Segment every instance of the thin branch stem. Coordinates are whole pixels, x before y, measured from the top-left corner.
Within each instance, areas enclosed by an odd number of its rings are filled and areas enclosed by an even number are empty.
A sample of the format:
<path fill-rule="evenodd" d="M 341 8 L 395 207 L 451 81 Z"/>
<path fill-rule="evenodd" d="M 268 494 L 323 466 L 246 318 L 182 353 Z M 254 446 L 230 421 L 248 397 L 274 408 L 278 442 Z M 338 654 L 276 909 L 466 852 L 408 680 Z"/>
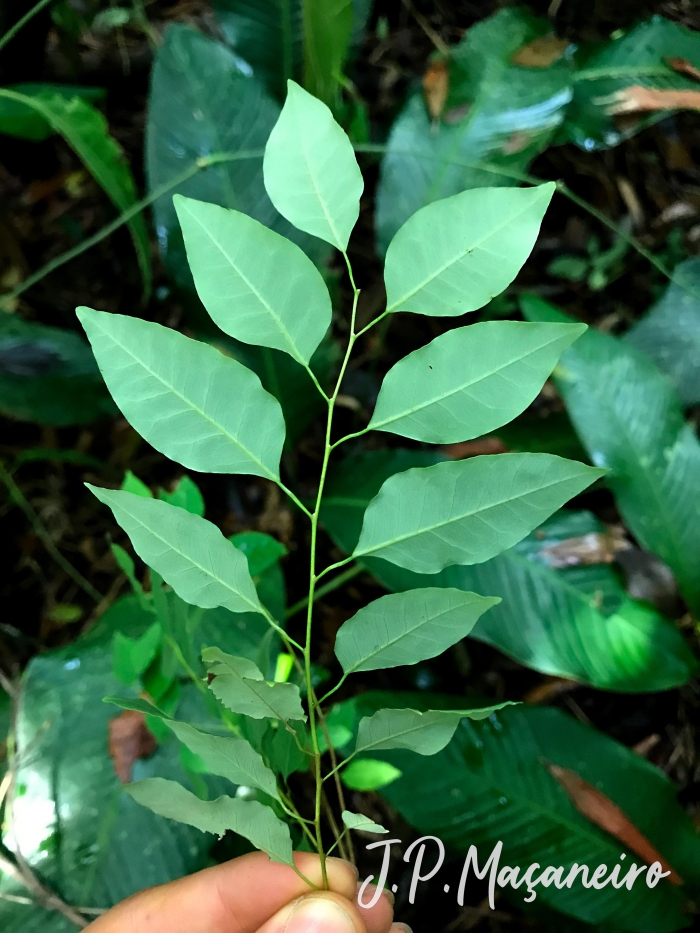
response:
<path fill-rule="evenodd" d="M 318 704 L 324 704 L 331 696 L 337 692 L 344 683 L 347 678 L 347 674 L 343 674 L 343 675 L 335 687 L 331 688 L 321 699 Z"/>
<path fill-rule="evenodd" d="M 357 564 L 324 585 L 315 589 L 314 598 L 314 602 L 339 588 L 362 573 L 365 569 L 362 565 Z M 291 606 L 286 612 L 285 618 L 290 618 L 307 607 L 309 600 L 308 596 L 303 598 Z"/>
<path fill-rule="evenodd" d="M 13 25 L 7 31 L 0 39 L 0 50 L 2 50 L 14 37 L 31 19 L 52 2 L 52 0 L 39 0 L 39 2 Z"/>
<path fill-rule="evenodd" d="M 310 520 L 313 514 L 309 510 L 303 503 L 285 484 L 280 481 L 276 481 L 279 487 Z"/>
<path fill-rule="evenodd" d="M 323 570 L 316 576 L 316 583 L 328 573 L 333 570 L 345 566 L 349 563 L 353 561 L 353 556 L 351 555 L 343 559 L 328 566 Z"/>

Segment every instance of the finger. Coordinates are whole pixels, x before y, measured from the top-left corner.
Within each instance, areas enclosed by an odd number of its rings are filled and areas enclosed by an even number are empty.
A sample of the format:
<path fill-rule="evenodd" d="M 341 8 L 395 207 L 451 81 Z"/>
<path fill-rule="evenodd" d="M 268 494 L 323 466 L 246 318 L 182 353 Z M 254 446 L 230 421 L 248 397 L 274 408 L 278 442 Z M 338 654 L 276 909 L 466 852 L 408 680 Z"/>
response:
<path fill-rule="evenodd" d="M 397 933 L 390 928 L 392 924 L 394 896 L 388 889 L 384 888 L 381 896 L 372 908 L 364 908 L 358 903 L 357 892 L 354 898 L 354 902 L 366 927 L 367 933 Z M 368 885 L 363 897 L 365 902 L 369 903 L 373 900 L 376 889 L 376 885 Z M 358 883 L 356 887 L 359 893 L 360 886 Z"/>
<path fill-rule="evenodd" d="M 256 852 L 167 884 L 144 891 L 123 902 L 88 927 L 89 933 L 254 933 L 274 914 L 292 901 L 308 893 L 311 888 L 291 868 L 271 861 L 264 853 Z M 356 897 L 357 870 L 342 859 L 331 858 L 326 860 L 329 889 L 348 899 Z M 322 888 L 322 875 L 319 856 L 309 853 L 294 853 L 296 867 L 318 888 Z"/>
<path fill-rule="evenodd" d="M 264 924 L 256 933 L 366 933 L 366 928 L 358 913 L 358 908 L 347 899 L 329 892 L 321 892 L 302 897 L 287 905 Z"/>

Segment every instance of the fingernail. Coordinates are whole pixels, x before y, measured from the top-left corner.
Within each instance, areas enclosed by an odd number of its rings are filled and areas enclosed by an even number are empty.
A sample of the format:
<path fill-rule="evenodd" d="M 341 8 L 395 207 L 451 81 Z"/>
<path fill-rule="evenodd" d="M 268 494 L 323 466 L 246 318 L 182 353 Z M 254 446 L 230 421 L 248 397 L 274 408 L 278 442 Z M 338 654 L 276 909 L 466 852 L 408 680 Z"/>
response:
<path fill-rule="evenodd" d="M 284 928 L 284 933 L 355 933 L 355 925 L 350 915 L 334 901 L 328 898 L 308 896 L 301 899 L 295 904 Z"/>
<path fill-rule="evenodd" d="M 392 924 L 389 933 L 413 933 L 412 928 L 406 924 L 402 922 L 399 922 Z"/>
<path fill-rule="evenodd" d="M 354 865 L 350 862 L 344 859 L 332 857 L 328 857 L 326 861 L 329 862 L 333 862 L 343 866 L 345 870 L 346 869 L 350 869 L 354 872 L 356 881 L 359 877 L 359 869 Z"/>

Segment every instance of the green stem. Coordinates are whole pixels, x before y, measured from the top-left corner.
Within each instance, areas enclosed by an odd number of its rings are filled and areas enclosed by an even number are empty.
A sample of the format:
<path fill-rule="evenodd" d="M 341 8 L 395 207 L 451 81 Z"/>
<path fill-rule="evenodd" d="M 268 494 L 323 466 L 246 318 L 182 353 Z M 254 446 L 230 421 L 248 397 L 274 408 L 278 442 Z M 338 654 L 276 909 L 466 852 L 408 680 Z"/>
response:
<path fill-rule="evenodd" d="M 318 574 L 316 578 L 316 582 L 332 570 L 337 569 L 346 565 L 354 559 L 352 555 L 351 555 L 341 560 L 328 566 L 322 571 Z"/>
<path fill-rule="evenodd" d="M 0 50 L 14 38 L 14 37 L 31 19 L 52 2 L 52 0 L 39 0 L 39 2 L 13 25 L 0 39 Z"/>
<path fill-rule="evenodd" d="M 348 756 L 334 768 L 323 777 L 324 782 L 334 776 L 356 756 L 357 752 L 353 752 Z"/>
<path fill-rule="evenodd" d="M 327 854 L 329 858 L 333 851 L 341 842 L 344 838 L 348 832 L 348 828 L 345 828 L 337 839 L 333 846 L 329 850 Z"/>
<path fill-rule="evenodd" d="M 356 564 L 324 585 L 315 589 L 314 600 L 315 601 L 334 591 L 362 573 L 365 569 L 362 565 Z M 291 606 L 287 611 L 285 617 L 290 618 L 307 607 L 309 600 L 309 596 L 303 598 Z"/>
<path fill-rule="evenodd" d="M 337 692 L 344 683 L 347 678 L 347 674 L 343 674 L 343 675 L 335 687 L 331 688 L 321 699 L 319 702 L 320 705 L 326 702 L 333 694 Z"/>

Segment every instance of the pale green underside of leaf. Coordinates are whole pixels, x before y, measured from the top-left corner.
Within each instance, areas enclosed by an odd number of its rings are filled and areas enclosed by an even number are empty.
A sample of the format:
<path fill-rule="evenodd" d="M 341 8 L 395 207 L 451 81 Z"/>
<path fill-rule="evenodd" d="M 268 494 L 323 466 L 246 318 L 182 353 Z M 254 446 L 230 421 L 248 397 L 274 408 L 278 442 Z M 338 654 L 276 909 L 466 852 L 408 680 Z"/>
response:
<path fill-rule="evenodd" d="M 272 718 L 287 722 L 291 720 L 307 721 L 303 711 L 299 689 L 296 685 L 288 683 L 270 683 L 264 680 L 263 675 L 255 665 L 247 659 L 227 655 L 215 648 L 208 648 L 203 652 L 202 656 L 209 672 L 215 674 L 209 685 L 210 690 L 224 706 L 236 713 L 246 715 L 256 719 Z"/>
<path fill-rule="evenodd" d="M 265 152 L 263 170 L 266 190 L 276 209 L 297 228 L 325 240 L 342 251 L 346 249 L 350 235 L 359 215 L 359 201 L 364 185 L 351 143 L 344 131 L 334 120 L 327 106 L 309 94 L 293 81 L 289 81 L 287 98 L 280 117 L 270 135 Z"/>
<path fill-rule="evenodd" d="M 262 612 L 261 607 L 244 554 L 231 545 L 214 524 L 180 508 L 155 499 L 149 499 L 126 492 L 87 485 L 97 498 L 112 509 L 115 519 L 129 536 L 137 554 L 164 579 L 185 602 L 205 608 L 224 607 L 233 612 Z"/>
<path fill-rule="evenodd" d="M 297 245 L 243 213 L 176 195 L 174 201 L 184 238 L 189 263 L 200 299 L 216 324 L 226 333 L 243 342 L 280 349 L 306 365 L 332 322 L 330 296 L 321 275 L 309 258 Z"/>
<path fill-rule="evenodd" d="M 382 709 L 360 721 L 355 752 L 371 752 L 383 749 L 407 749 L 421 755 L 432 755 L 442 750 L 451 740 L 462 718 L 478 720 L 488 718 L 493 712 L 513 704 L 509 701 L 482 709 L 447 711 L 441 710 L 421 712 L 411 709 Z"/>
<path fill-rule="evenodd" d="M 388 312 L 402 311 L 438 316 L 456 316 L 482 307 L 512 282 L 532 250 L 545 212 L 555 188 L 554 182 L 526 189 L 482 188 L 469 190 L 426 206 L 411 217 L 397 233 L 388 248 L 385 265 L 385 276 Z"/>
<path fill-rule="evenodd" d="M 483 562 L 515 544 L 566 502 L 602 475 L 605 471 L 547 454 L 503 454 L 477 457 L 464 461 L 440 463 L 423 469 L 413 469 L 389 478 L 367 508 L 359 541 L 354 552 L 354 557 L 377 556 L 419 573 L 435 573 L 452 564 L 471 564 Z"/>
<path fill-rule="evenodd" d="M 429 443 L 452 443 L 479 437 L 507 423 L 525 410 L 536 397 L 563 351 L 584 332 L 585 326 L 534 325 L 520 322 L 502 321 L 480 323 L 451 330 L 399 361 L 384 378 L 369 428 L 389 432 Z"/>
<path fill-rule="evenodd" d="M 481 615 L 501 600 L 453 589 L 439 588 L 424 588 L 405 593 L 385 596 L 375 600 L 342 625 L 337 634 L 335 652 L 345 674 L 409 665 L 437 656 L 469 633 Z"/>
<path fill-rule="evenodd" d="M 274 774 L 265 764 L 262 758 L 244 738 L 215 735 L 200 730 L 188 723 L 171 718 L 149 703 L 141 699 L 127 700 L 116 697 L 107 697 L 104 702 L 111 702 L 124 709 L 135 710 L 149 716 L 155 716 L 164 722 L 179 740 L 193 753 L 201 758 L 205 764 L 208 772 L 230 780 L 234 784 L 258 788 L 278 800 L 278 790 Z"/>
<path fill-rule="evenodd" d="M 161 816 L 191 825 L 204 832 L 223 836 L 228 829 L 242 835 L 270 857 L 273 861 L 293 866 L 293 854 L 291 838 L 288 826 L 274 814 L 271 808 L 256 801 L 248 801 L 222 796 L 212 801 L 201 800 L 176 782 L 160 778 L 151 778 L 128 785 L 125 790 L 137 802 Z"/>
<path fill-rule="evenodd" d="M 386 834 L 390 831 L 363 815 L 344 810 L 342 813 L 342 820 L 345 826 L 351 829 L 380 834 Z"/>
<path fill-rule="evenodd" d="M 211 347 L 158 324 L 120 315 L 99 312 L 83 307 L 77 313 L 87 333 L 106 383 L 117 404 L 129 422 L 151 445 L 171 459 L 189 468 L 203 472 L 252 474 L 277 481 L 285 430 L 280 404 L 263 389 L 258 377 L 245 367 Z"/>

